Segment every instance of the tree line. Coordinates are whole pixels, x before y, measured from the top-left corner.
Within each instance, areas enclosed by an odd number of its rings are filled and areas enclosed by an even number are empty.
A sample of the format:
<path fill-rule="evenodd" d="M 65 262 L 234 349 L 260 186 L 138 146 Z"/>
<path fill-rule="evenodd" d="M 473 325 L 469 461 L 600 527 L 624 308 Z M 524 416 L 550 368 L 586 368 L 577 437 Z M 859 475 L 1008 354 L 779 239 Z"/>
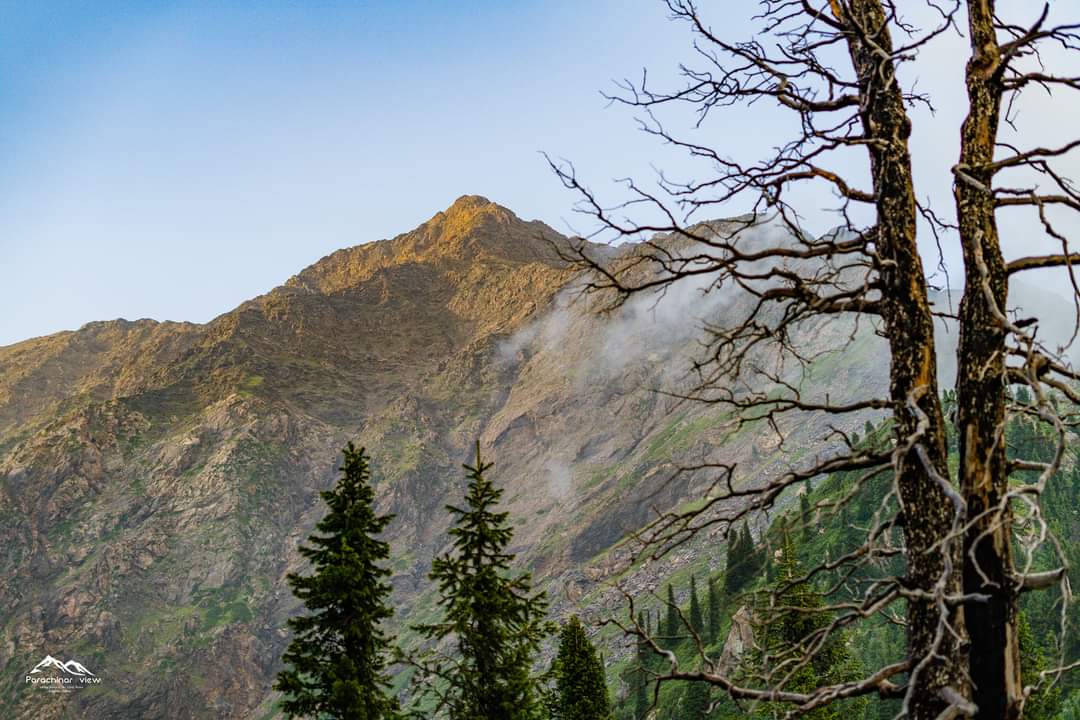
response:
<path fill-rule="evenodd" d="M 452 518 L 449 550 L 434 559 L 429 577 L 437 587 L 441 619 L 414 627 L 429 646 L 425 653 L 413 653 L 394 648 L 383 627 L 392 614 L 388 543 L 378 538 L 393 517 L 376 513 L 368 454 L 350 443 L 345 449 L 340 479 L 333 488 L 320 493 L 329 510 L 299 552 L 311 563 L 311 575 L 290 573 L 287 580 L 306 611 L 288 621 L 293 637 L 282 659 L 287 667 L 279 673 L 274 688 L 281 693 L 280 707 L 288 717 L 311 717 L 356 720 L 401 720 L 407 717 L 446 717 L 455 720 L 602 720 L 611 716 L 603 663 L 577 617 L 570 617 L 558 633 L 558 650 L 549 669 L 539 674 L 535 669 L 542 642 L 556 629 L 548 618 L 545 593 L 534 591 L 530 573 L 512 571 L 513 554 L 508 551 L 513 535 L 508 513 L 497 508 L 503 492 L 485 475 L 493 465 L 482 460 L 478 443 L 474 463 L 465 466 L 468 482 L 463 504 L 446 506 Z M 389 667 L 395 663 L 413 673 L 414 692 L 407 710 L 390 690 Z"/>
<path fill-rule="evenodd" d="M 288 717 L 347 718 L 365 720 L 402 720 L 407 717 L 447 717 L 453 720 L 644 720 L 648 718 L 691 720 L 744 717 L 744 709 L 702 682 L 681 683 L 681 692 L 661 699 L 659 682 L 667 652 L 693 657 L 695 647 L 721 650 L 731 602 L 748 597 L 756 639 L 753 650 L 738 658 L 741 677 L 782 673 L 808 632 L 823 626 L 824 617 L 804 611 L 822 607 L 822 594 L 802 578 L 803 568 L 788 527 L 783 528 L 778 556 L 771 552 L 767 537 L 756 543 L 747 524 L 729 530 L 725 572 L 705 575 L 703 590 L 692 572 L 683 594 L 674 582 L 667 582 L 665 600 L 636 618 L 641 631 L 626 680 L 629 688 L 620 707 L 610 701 L 604 665 L 579 618 L 572 615 L 559 629 L 548 620 L 545 593 L 534 591 L 530 574 L 513 570 L 514 555 L 507 550 L 514 536 L 509 514 L 497 508 L 503 492 L 486 476 L 492 465 L 477 457 L 465 467 L 468 482 L 462 504 L 446 506 L 452 518 L 449 549 L 434 559 L 429 577 L 437 589 L 440 620 L 412 626 L 426 642 L 426 651 L 404 651 L 386 634 L 385 623 L 392 615 L 388 544 L 379 538 L 393 516 L 377 514 L 368 454 L 349 443 L 337 485 L 321 493 L 328 510 L 299 553 L 311 563 L 311 574 L 290 573 L 287 580 L 305 610 L 288 621 L 293 635 L 274 688 L 281 693 L 280 707 Z M 821 680 L 857 674 L 841 635 L 829 638 L 830 650 L 792 676 L 775 681 L 787 690 L 802 690 Z M 412 674 L 412 691 L 405 707 L 392 689 L 390 670 Z M 537 671 L 540 646 L 558 630 L 557 651 L 548 669 Z M 771 717 L 772 703 L 760 703 L 751 710 L 755 717 Z M 810 717 L 834 717 L 822 710 Z"/>
<path fill-rule="evenodd" d="M 511 517 L 497 508 L 502 492 L 486 477 L 491 465 L 478 458 L 466 468 L 468 483 L 462 504 L 447 506 L 452 518 L 449 550 L 434 560 L 431 572 L 442 614 L 439 621 L 413 626 L 427 644 L 426 652 L 394 652 L 383 623 L 391 616 L 387 544 L 377 538 L 391 518 L 375 514 L 368 455 L 349 444 L 338 485 L 322 494 L 329 510 L 301 552 L 312 563 L 312 575 L 289 575 L 290 584 L 308 612 L 290 621 L 294 636 L 276 687 L 282 694 L 281 708 L 291 716 L 386 718 L 412 717 L 658 720 L 726 720 L 782 714 L 785 698 L 825 684 L 842 685 L 856 681 L 869 667 L 885 665 L 904 651 L 900 625 L 886 623 L 875 628 L 831 628 L 839 614 L 828 606 L 856 596 L 851 589 L 883 572 L 902 572 L 902 568 L 881 565 L 852 572 L 839 566 L 827 572 L 808 573 L 820 557 L 839 558 L 860 548 L 858 529 L 871 524 L 891 486 L 884 480 L 863 484 L 856 473 L 842 471 L 800 487 L 796 500 L 753 535 L 749 522 L 727 528 L 724 571 L 715 574 L 696 565 L 680 580 L 670 579 L 650 608 L 639 607 L 631 627 L 636 639 L 629 665 L 619 674 L 624 690 L 613 702 L 608 691 L 604 665 L 578 617 L 570 617 L 559 630 L 554 660 L 545 671 L 537 671 L 540 645 L 554 633 L 543 593 L 533 591 L 530 575 L 513 571 Z M 1075 682 L 1046 686 L 1040 676 L 1051 667 L 1062 597 L 1037 593 L 1026 597 L 1018 623 L 1025 684 L 1034 688 L 1025 702 L 1025 716 L 1033 720 L 1069 717 L 1080 696 Z M 683 668 L 715 669 L 728 653 L 726 634 L 740 612 L 754 633 L 752 642 L 725 672 L 743 684 L 777 688 L 779 698 L 748 702 L 687 677 L 672 682 L 667 671 L 673 656 Z M 1052 487 L 1056 501 L 1045 519 L 1063 537 L 1076 537 L 1080 524 L 1071 508 L 1080 490 L 1080 464 L 1074 456 Z M 806 718 L 892 718 L 901 710 L 899 697 L 872 699 L 856 696 L 841 704 L 824 703 L 805 709 Z M 1006 427 L 1010 456 L 1041 457 L 1054 451 L 1054 434 L 1034 420 L 1019 417 Z M 390 690 L 389 668 L 414 675 L 407 710 Z M 889 421 L 852 435 L 858 448 L 872 448 L 888 440 Z M 1068 557 L 1080 557 L 1080 542 L 1062 544 Z M 1080 622 L 1076 605 L 1065 604 L 1069 624 Z M 1038 557 L 1035 570 L 1053 566 L 1053 555 Z M 1033 402 L 1022 389 L 1011 400 L 1020 404 Z"/>

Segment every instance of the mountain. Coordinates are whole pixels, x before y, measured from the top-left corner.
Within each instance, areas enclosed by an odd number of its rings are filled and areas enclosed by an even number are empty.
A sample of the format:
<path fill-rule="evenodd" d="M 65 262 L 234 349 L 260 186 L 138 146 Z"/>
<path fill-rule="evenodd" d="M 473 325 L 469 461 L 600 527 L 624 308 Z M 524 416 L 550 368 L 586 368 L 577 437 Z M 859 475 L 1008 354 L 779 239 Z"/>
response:
<path fill-rule="evenodd" d="M 804 417 L 783 444 L 764 424 L 740 425 L 720 406 L 680 401 L 671 394 L 694 383 L 691 361 L 703 355 L 701 322 L 722 320 L 745 309 L 740 297 L 687 286 L 611 309 L 603 298 L 585 296 L 553 247 L 567 240 L 541 222 L 527 222 L 486 199 L 467 195 L 407 234 L 335 252 L 274 289 L 203 325 L 116 320 L 0 348 L 0 569 L 8 581 L 0 587 L 0 695 L 19 718 L 272 718 L 271 686 L 286 639 L 285 620 L 297 607 L 283 578 L 302 567 L 296 549 L 324 511 L 318 493 L 335 482 L 340 449 L 350 438 L 370 449 L 381 511 L 392 512 L 393 585 L 398 627 L 430 617 L 432 600 L 426 577 L 431 557 L 445 547 L 446 503 L 458 498 L 466 484 L 460 467 L 478 437 L 517 526 L 514 550 L 551 594 L 554 612 L 610 610 L 620 599 L 606 582 L 617 576 L 631 588 L 648 589 L 710 550 L 708 537 L 673 552 L 662 567 L 627 566 L 628 550 L 618 542 L 660 511 L 698 500 L 716 476 L 707 470 L 677 472 L 680 466 L 724 462 L 738 465 L 740 482 L 748 483 L 828 451 L 831 417 Z M 783 376 L 835 401 L 868 393 L 884 383 L 883 346 L 872 328 L 825 320 L 801 327 L 797 340 L 812 364 L 782 370 Z M 37 693 L 19 679 L 46 650 L 86 659 L 102 683 L 70 693 Z M 633 246 L 594 252 L 633 254 Z M 844 352 L 829 351 L 851 337 Z"/>

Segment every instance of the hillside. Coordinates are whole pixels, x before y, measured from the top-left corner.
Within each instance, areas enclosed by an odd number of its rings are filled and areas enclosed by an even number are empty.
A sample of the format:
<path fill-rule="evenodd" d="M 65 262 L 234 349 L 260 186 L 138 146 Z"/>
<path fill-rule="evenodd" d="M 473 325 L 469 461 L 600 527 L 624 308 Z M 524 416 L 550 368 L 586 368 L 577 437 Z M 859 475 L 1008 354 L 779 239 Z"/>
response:
<path fill-rule="evenodd" d="M 444 545 L 445 504 L 464 487 L 460 466 L 479 437 L 517 525 L 516 551 L 551 593 L 556 613 L 613 606 L 619 600 L 605 583 L 617 574 L 633 588 L 655 588 L 664 579 L 657 567 L 626 568 L 618 541 L 660 510 L 696 500 L 712 478 L 705 472 L 675 473 L 680 465 L 720 461 L 738 464 L 740 483 L 809 459 L 827 430 L 827 417 L 805 417 L 780 448 L 774 434 L 755 427 L 737 428 L 718 406 L 681 402 L 662 392 L 687 386 L 691 359 L 700 356 L 701 321 L 737 312 L 740 299 L 691 289 L 601 313 L 594 298 L 583 298 L 550 244 L 565 239 L 540 222 L 526 222 L 483 198 L 468 195 L 409 233 L 333 253 L 267 293 L 204 325 L 118 320 L 0 348 L 0 567 L 8 581 L 0 587 L 0 693 L 19 718 L 259 718 L 271 715 L 270 686 L 285 642 L 284 620 L 296 608 L 283 577 L 299 567 L 296 549 L 323 510 L 317 494 L 333 482 L 341 445 L 352 438 L 371 450 L 381 508 L 397 515 L 390 529 L 399 624 L 423 616 L 429 606 L 425 578 L 431 556 Z M 842 400 L 881 385 L 887 369 L 874 329 L 823 322 L 802 328 L 798 340 L 809 356 L 851 340 L 844 352 L 822 352 L 807 371 L 789 376 L 810 391 Z M 100 686 L 46 697 L 23 686 L 22 677 L 46 655 L 78 661 L 102 678 Z M 665 561 L 664 575 L 700 559 L 702 548 L 687 547 Z"/>

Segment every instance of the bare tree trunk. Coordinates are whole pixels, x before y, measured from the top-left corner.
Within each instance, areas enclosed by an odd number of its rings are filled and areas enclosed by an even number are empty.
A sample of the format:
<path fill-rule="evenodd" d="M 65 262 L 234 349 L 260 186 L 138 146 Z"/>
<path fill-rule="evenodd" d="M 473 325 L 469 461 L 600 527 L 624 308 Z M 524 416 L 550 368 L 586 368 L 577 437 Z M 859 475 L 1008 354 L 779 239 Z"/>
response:
<path fill-rule="evenodd" d="M 965 594 L 979 594 L 989 599 L 967 600 L 964 611 L 972 631 L 969 667 L 978 718 L 1019 718 L 1022 689 L 1017 629 L 1017 590 L 1013 581 L 1010 508 L 1001 502 L 1009 487 L 1005 445 L 1006 328 L 1000 317 L 1006 308 L 1008 280 L 996 225 L 992 170 L 1003 90 L 1000 71 L 1001 55 L 995 31 L 993 0 L 968 0 L 969 25 L 972 53 L 965 72 L 970 108 L 963 127 L 960 162 L 956 169 L 955 195 L 965 267 L 965 287 L 960 309 L 957 391 L 957 427 L 961 462 L 959 476 L 970 524 L 966 534 L 963 577 Z"/>
<path fill-rule="evenodd" d="M 948 477 L 944 421 L 938 393 L 932 318 L 925 276 L 916 241 L 917 214 L 908 144 L 911 126 L 891 60 L 892 44 L 881 0 L 854 0 L 848 5 L 851 23 L 861 31 L 848 39 L 852 60 L 859 77 L 863 127 L 867 136 L 879 142 L 870 143 L 878 219 L 875 242 L 880 255 L 882 310 L 891 352 L 890 393 L 894 408 L 897 442 L 902 449 L 895 469 L 902 503 L 908 566 L 907 585 L 921 594 L 907 601 L 908 655 L 914 666 L 908 709 L 911 718 L 935 718 L 951 703 L 950 696 L 966 696 L 962 645 L 943 623 L 946 619 L 959 638 L 965 637 L 963 610 L 952 606 L 944 619 L 934 594 L 959 595 L 959 573 L 950 571 L 961 563 L 959 544 L 940 545 L 953 529 L 956 511 L 940 479 Z M 833 1 L 833 12 L 842 18 L 843 4 Z"/>

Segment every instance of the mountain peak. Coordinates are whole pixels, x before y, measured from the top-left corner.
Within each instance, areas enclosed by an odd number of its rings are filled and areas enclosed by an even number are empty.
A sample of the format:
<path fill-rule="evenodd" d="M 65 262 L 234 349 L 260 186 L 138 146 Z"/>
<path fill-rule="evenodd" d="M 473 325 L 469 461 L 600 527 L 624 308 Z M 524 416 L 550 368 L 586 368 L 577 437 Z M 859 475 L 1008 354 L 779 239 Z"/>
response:
<path fill-rule="evenodd" d="M 448 267 L 470 264 L 485 258 L 517 265 L 539 262 L 549 265 L 561 265 L 549 243 L 563 239 L 561 235 L 540 221 L 524 221 L 508 209 L 479 195 L 463 195 L 415 229 L 392 238 L 344 249 L 325 257 L 290 280 L 287 285 L 306 287 L 324 292 L 334 292 L 366 280 L 381 269 L 415 263 Z"/>
<path fill-rule="evenodd" d="M 479 195 L 462 195 L 449 208 L 438 213 L 416 231 L 429 230 L 443 241 L 457 238 L 475 233 L 486 227 L 510 226 L 516 224 L 525 224 L 512 211 Z"/>
<path fill-rule="evenodd" d="M 457 198 L 445 212 L 446 214 L 450 214 L 473 211 L 480 208 L 484 208 L 489 206 L 500 207 L 485 197 L 478 195 L 465 194 Z"/>

